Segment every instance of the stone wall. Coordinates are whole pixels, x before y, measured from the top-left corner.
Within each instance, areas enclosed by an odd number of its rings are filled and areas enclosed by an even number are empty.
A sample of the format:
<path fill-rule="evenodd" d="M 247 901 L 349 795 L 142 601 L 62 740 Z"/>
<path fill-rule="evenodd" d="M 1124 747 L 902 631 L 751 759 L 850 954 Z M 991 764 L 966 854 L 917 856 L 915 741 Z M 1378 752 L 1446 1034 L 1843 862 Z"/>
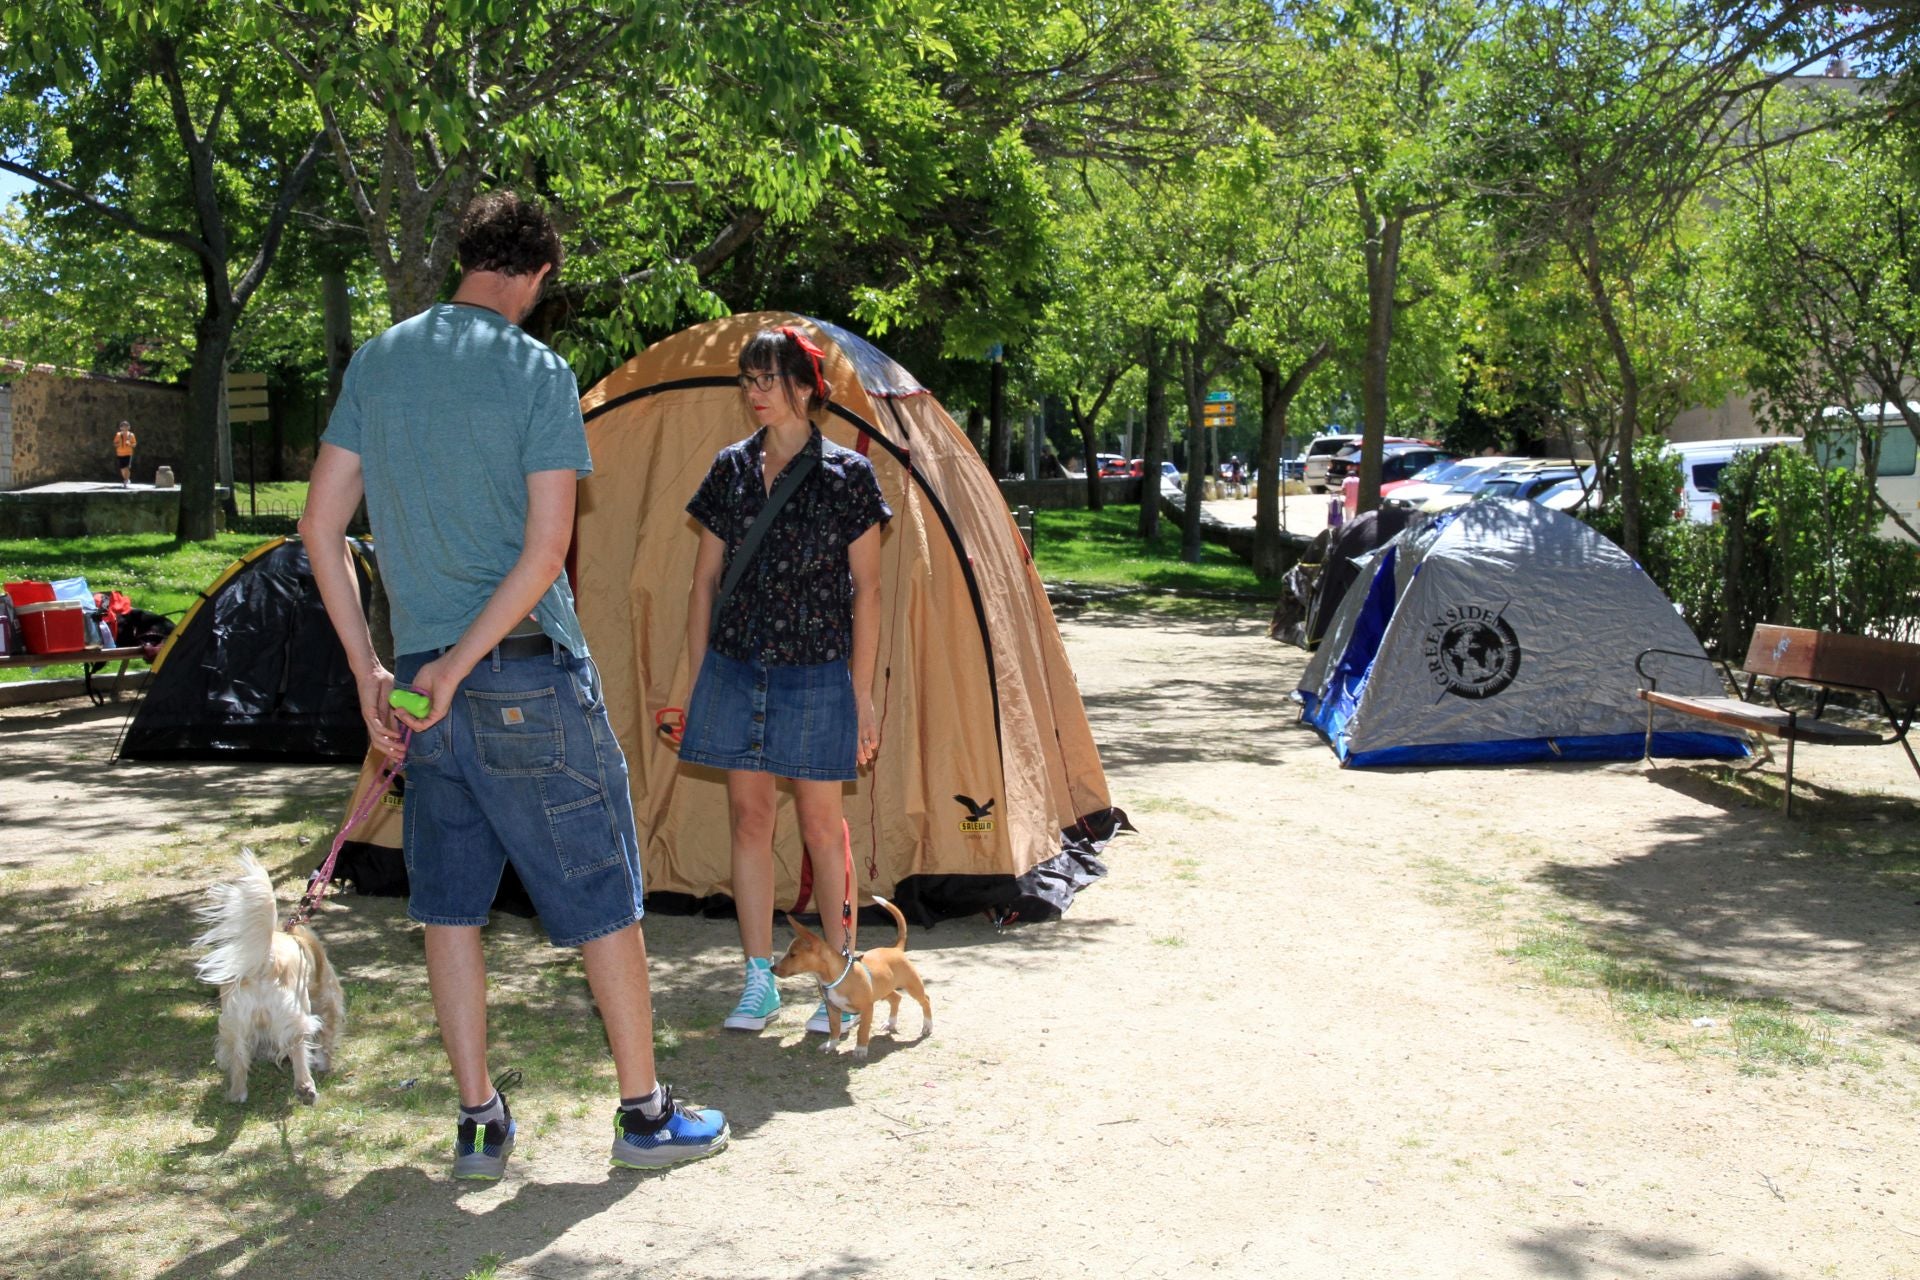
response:
<path fill-rule="evenodd" d="M 1084 509 L 1087 505 L 1087 483 L 1084 477 L 1031 481 L 1023 480 L 1001 480 L 998 485 L 1010 509 L 1023 505 L 1039 510 Z M 1109 505 L 1138 504 L 1141 478 L 1108 478 L 1101 481 L 1104 501 Z"/>
<path fill-rule="evenodd" d="M 179 489 L 138 489 L 126 493 L 115 485 L 103 489 L 0 493 L 0 539 L 61 538 L 133 533 L 178 533 Z M 136 454 L 136 465 L 144 472 L 145 467 Z M 217 508 L 216 524 L 225 524 Z"/>
<path fill-rule="evenodd" d="M 187 397 L 183 387 L 125 379 L 30 370 L 18 374 L 11 382 L 12 487 L 21 488 L 63 481 L 118 481 L 111 442 L 120 421 L 129 421 L 138 439 L 135 480 L 151 483 L 155 467 L 168 464 L 178 472 L 186 430 Z"/>

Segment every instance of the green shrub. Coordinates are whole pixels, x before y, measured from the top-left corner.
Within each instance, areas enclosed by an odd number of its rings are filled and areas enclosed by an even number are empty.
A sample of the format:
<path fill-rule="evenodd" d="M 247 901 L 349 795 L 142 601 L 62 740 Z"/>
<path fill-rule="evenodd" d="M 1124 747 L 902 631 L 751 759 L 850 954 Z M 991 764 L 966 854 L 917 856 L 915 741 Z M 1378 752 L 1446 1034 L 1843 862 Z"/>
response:
<path fill-rule="evenodd" d="M 1648 436 L 1634 446 L 1641 486 L 1642 567 L 1678 607 L 1708 650 L 1738 661 L 1756 623 L 1764 622 L 1906 639 L 1920 637 L 1920 548 L 1879 537 L 1881 513 L 1863 476 L 1846 468 L 1822 470 L 1805 450 L 1781 446 L 1740 453 L 1719 478 L 1720 521 L 1697 525 L 1678 512 L 1679 459 L 1662 455 L 1666 441 Z M 1618 486 L 1592 522 L 1596 529 L 1619 543 L 1624 523 Z"/>
<path fill-rule="evenodd" d="M 1738 656 L 1755 623 L 1765 622 L 1908 639 L 1920 631 L 1920 549 L 1879 536 L 1882 515 L 1864 476 L 1845 468 L 1822 469 L 1805 450 L 1779 446 L 1738 455 L 1720 475 L 1723 601 L 1716 628 L 1701 635 L 1717 639 L 1723 652 Z"/>

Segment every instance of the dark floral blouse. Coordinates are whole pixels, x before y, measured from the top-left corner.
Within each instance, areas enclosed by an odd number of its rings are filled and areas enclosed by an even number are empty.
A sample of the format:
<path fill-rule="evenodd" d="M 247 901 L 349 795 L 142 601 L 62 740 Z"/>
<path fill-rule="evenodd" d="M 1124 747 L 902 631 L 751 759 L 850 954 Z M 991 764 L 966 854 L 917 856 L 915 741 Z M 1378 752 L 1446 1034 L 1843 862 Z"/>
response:
<path fill-rule="evenodd" d="M 868 529 L 892 517 L 868 458 L 825 440 L 816 427 L 802 451 L 821 461 L 776 517 L 734 593 L 724 605 L 708 647 L 733 659 L 785 666 L 845 661 L 851 658 L 853 582 L 847 548 Z M 769 497 L 763 471 L 765 429 L 720 451 L 686 511 L 726 544 L 722 576 Z"/>

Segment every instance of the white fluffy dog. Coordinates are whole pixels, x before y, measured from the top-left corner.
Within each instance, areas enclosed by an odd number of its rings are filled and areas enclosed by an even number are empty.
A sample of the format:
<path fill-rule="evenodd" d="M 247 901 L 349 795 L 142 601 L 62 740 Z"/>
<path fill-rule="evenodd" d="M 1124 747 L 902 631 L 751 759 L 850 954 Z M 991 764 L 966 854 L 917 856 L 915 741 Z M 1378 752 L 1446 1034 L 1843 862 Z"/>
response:
<path fill-rule="evenodd" d="M 343 992 L 319 939 L 302 924 L 281 932 L 271 880 L 250 849 L 242 852 L 242 878 L 213 886 L 196 914 L 208 926 L 193 945 L 207 952 L 195 967 L 199 979 L 220 986 L 221 1008 L 215 1058 L 228 1079 L 227 1099 L 237 1103 L 246 1102 L 249 1067 L 255 1059 L 291 1062 L 297 1100 L 310 1106 L 318 1099 L 312 1073 L 327 1071 L 344 1024 Z"/>

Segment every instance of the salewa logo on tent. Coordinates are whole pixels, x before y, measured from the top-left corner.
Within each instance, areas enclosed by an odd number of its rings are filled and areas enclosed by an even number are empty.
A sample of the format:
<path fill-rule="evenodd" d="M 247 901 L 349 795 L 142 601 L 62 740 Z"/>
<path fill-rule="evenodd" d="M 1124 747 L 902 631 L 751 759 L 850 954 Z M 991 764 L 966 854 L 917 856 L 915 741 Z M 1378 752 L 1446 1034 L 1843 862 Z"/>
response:
<path fill-rule="evenodd" d="M 993 831 L 995 824 L 991 815 L 996 801 L 988 798 L 983 804 L 963 794 L 955 794 L 953 798 L 968 810 L 967 816 L 958 823 L 961 833 L 972 834 L 984 833 Z"/>
<path fill-rule="evenodd" d="M 1444 693 L 1471 699 L 1487 699 L 1505 690 L 1517 676 L 1522 655 L 1514 630 L 1503 618 L 1505 603 L 1497 610 L 1475 605 L 1450 605 L 1426 630 L 1421 650 L 1431 676 Z"/>

